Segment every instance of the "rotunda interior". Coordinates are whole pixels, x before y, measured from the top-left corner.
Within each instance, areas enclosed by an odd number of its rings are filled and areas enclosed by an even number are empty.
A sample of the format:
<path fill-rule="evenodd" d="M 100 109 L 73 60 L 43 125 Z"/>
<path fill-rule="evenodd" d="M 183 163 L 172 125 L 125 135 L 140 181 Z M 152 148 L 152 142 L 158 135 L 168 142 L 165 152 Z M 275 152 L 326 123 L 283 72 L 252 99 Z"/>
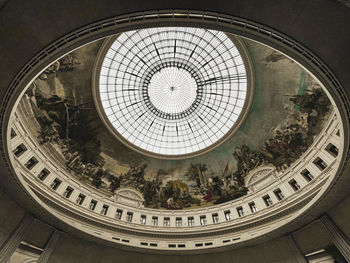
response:
<path fill-rule="evenodd" d="M 350 40 L 344 32 L 350 10 L 346 1 L 298 2 L 300 6 L 281 1 L 280 6 L 251 0 L 246 3 L 219 1 L 219 6 L 189 3 L 164 3 L 159 7 L 155 0 L 143 5 L 136 0 L 124 5 L 118 2 L 112 4 L 112 11 L 105 0 L 97 9 L 89 4 L 84 8 L 71 3 L 56 3 L 64 13 L 35 0 L 20 19 L 31 21 L 25 29 L 24 23 L 15 22 L 14 26 L 29 39 L 17 33 L 9 38 L 9 24 L 19 3 L 8 1 L 0 2 L 0 13 L 6 26 L 0 32 L 6 39 L 0 48 L 4 58 L 2 85 L 1 132 L 0 223 L 0 262 L 159 262 L 166 260 L 173 262 L 346 262 L 350 261 L 349 218 L 349 109 L 346 67 L 349 63 L 347 44 Z M 49 23 L 38 25 L 49 15 L 68 18 L 68 12 L 72 22 L 64 20 L 62 27 L 48 18 Z M 329 23 L 312 15 L 317 5 L 319 14 L 327 14 Z M 313 31 L 321 26 L 330 31 L 331 38 Z M 38 17 L 26 17 L 39 11 Z M 20 49 L 12 46 L 18 40 Z"/>

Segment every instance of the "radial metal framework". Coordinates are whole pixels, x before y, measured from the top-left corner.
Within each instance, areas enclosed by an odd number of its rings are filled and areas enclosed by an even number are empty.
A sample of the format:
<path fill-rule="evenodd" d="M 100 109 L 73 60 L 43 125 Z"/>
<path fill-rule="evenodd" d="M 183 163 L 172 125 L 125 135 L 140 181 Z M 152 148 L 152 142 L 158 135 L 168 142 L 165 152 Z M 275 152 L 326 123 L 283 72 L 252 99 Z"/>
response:
<path fill-rule="evenodd" d="M 224 33 L 219 31 L 196 28 L 178 27 L 165 27 L 161 28 L 149 28 L 122 33 L 109 48 L 102 62 L 99 78 L 99 95 L 105 115 L 123 142 L 127 142 L 131 148 L 160 155 L 176 156 L 189 154 L 200 151 L 215 144 L 231 131 L 239 117 L 244 107 L 247 94 L 247 75 L 245 66 L 240 53 L 231 39 Z"/>

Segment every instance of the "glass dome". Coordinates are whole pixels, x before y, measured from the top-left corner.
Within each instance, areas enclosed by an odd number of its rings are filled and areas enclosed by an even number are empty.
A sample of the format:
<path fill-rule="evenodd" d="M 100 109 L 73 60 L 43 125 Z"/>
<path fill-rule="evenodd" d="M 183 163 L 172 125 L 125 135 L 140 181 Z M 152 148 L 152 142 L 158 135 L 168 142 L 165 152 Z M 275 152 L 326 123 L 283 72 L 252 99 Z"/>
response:
<path fill-rule="evenodd" d="M 213 30 L 194 28 L 171 27 L 145 29 L 126 32 L 118 36 L 106 53 L 101 66 L 99 78 L 99 98 L 104 114 L 118 138 L 132 148 L 160 155 L 173 156 L 186 155 L 201 151 L 220 142 L 234 127 L 244 107 L 247 95 L 247 78 L 246 69 L 241 55 L 233 41 L 225 33 Z"/>

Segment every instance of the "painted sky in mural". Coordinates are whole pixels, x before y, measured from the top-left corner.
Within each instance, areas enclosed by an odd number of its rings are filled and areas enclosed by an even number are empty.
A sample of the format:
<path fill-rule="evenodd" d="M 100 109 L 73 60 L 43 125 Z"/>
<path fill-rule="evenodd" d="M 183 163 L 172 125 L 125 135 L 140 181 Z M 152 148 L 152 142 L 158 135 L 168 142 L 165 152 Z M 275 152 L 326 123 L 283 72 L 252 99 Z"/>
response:
<path fill-rule="evenodd" d="M 92 96 L 91 79 L 94 62 L 102 40 L 83 47 L 62 58 L 49 67 L 38 77 L 27 91 L 23 99 L 29 100 L 34 116 L 31 125 L 36 138 L 43 145 L 49 146 L 57 152 L 64 164 L 65 168 L 82 181 L 93 186 L 108 195 L 112 195 L 117 190 L 126 187 L 131 187 L 142 193 L 145 201 L 144 206 L 152 208 L 175 209 L 195 208 L 218 204 L 241 197 L 247 193 L 245 179 L 250 172 L 260 166 L 272 166 L 278 171 L 285 169 L 298 159 L 312 143 L 321 130 L 332 109 L 330 102 L 318 83 L 298 65 L 280 53 L 255 42 L 244 40 L 252 60 L 255 74 L 254 96 L 250 110 L 244 122 L 235 134 L 215 150 L 197 157 L 181 160 L 162 160 L 142 155 L 131 150 L 115 139 L 103 125 L 96 111 Z"/>

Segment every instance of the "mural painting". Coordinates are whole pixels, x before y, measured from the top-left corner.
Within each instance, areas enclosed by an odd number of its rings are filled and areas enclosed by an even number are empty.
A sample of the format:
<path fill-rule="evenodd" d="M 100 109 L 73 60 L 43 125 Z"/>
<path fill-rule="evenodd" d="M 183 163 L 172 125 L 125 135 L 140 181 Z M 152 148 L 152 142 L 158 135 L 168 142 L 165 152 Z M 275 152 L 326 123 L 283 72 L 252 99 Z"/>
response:
<path fill-rule="evenodd" d="M 298 65 L 281 54 L 257 43 L 245 40 L 246 45 L 252 60 L 255 74 L 255 83 L 253 104 L 244 123 L 232 137 L 213 151 L 202 155 L 184 160 L 162 160 L 144 156 L 131 150 L 115 139 L 108 131 L 100 119 L 94 105 L 91 88 L 91 77 L 95 58 L 102 41 L 90 44 L 75 51 L 57 61 L 49 67 L 35 80 L 22 99 L 30 102 L 32 112 L 35 117 L 31 121 L 32 128 L 35 132 L 34 136 L 41 145 L 50 145 L 64 162 L 64 167 L 81 181 L 94 187 L 105 194 L 111 196 L 119 189 L 132 188 L 140 192 L 144 198 L 144 206 L 149 208 L 180 209 L 203 207 L 223 203 L 241 197 L 247 193 L 245 179 L 250 172 L 260 166 L 272 166 L 278 171 L 283 171 L 299 158 L 308 148 L 322 129 L 332 109 L 330 101 L 317 82 Z"/>

